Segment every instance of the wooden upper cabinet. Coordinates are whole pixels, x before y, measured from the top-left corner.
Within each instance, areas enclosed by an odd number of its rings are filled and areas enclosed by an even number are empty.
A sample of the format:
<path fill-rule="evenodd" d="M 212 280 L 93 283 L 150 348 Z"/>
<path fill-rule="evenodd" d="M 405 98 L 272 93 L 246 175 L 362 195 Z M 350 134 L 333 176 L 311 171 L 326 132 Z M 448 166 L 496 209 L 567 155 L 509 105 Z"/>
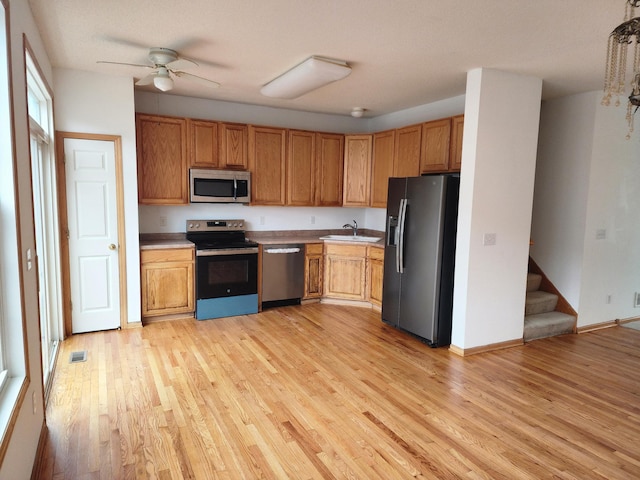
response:
<path fill-rule="evenodd" d="M 451 131 L 450 154 L 450 170 L 454 171 L 458 171 L 461 169 L 462 155 L 462 145 L 464 122 L 464 115 L 459 115 L 452 118 Z"/>
<path fill-rule="evenodd" d="M 189 151 L 190 165 L 194 167 L 200 167 L 217 168 L 219 165 L 218 126 L 218 122 L 187 119 L 190 153 Z"/>
<path fill-rule="evenodd" d="M 344 143 L 344 135 L 340 134 L 320 133 L 316 133 L 315 150 L 316 152 L 315 173 L 315 199 L 314 204 L 320 206 L 341 206 L 343 199 L 343 173 Z"/>
<path fill-rule="evenodd" d="M 388 180 L 393 174 L 396 130 L 391 130 L 373 134 L 372 170 L 371 175 L 371 202 L 369 206 L 379 208 L 386 208 L 387 202 Z"/>
<path fill-rule="evenodd" d="M 345 135 L 344 171 L 343 206 L 368 206 L 370 199 L 370 179 L 372 147 L 372 135 Z"/>
<path fill-rule="evenodd" d="M 219 123 L 219 164 L 220 168 L 246 170 L 248 167 L 248 126 L 244 124 Z"/>
<path fill-rule="evenodd" d="M 258 205 L 285 205 L 286 151 L 286 129 L 249 126 L 249 168 L 251 172 L 251 204 Z"/>
<path fill-rule="evenodd" d="M 138 114 L 136 120 L 137 160 L 138 188 L 139 203 L 144 204 L 176 205 L 188 203 L 188 171 L 187 148 L 187 123 L 185 118 Z"/>
<path fill-rule="evenodd" d="M 420 173 L 438 172 L 447 171 L 449 167 L 450 141 L 451 127 L 451 118 L 438 120 L 429 122 L 422 124 L 422 149 L 420 167 Z"/>
<path fill-rule="evenodd" d="M 420 175 L 421 145 L 422 129 L 422 125 L 413 125 L 396 130 L 395 140 L 394 161 L 394 166 L 393 177 L 412 177 Z"/>
<path fill-rule="evenodd" d="M 312 132 L 293 130 L 289 130 L 287 137 L 287 194 L 286 201 L 287 205 L 310 206 L 314 204 L 315 166 L 315 134 Z"/>

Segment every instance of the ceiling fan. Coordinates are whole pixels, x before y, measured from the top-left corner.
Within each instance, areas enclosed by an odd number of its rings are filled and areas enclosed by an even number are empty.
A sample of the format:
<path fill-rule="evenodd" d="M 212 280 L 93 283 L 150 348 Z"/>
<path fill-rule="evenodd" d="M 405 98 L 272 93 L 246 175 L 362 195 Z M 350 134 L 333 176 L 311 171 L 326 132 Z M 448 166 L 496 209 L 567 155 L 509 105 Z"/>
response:
<path fill-rule="evenodd" d="M 139 80 L 134 84 L 140 86 L 153 84 L 158 89 L 162 91 L 168 91 L 172 89 L 174 85 L 173 76 L 193 81 L 209 87 L 216 88 L 221 85 L 217 82 L 181 70 L 183 69 L 199 65 L 194 61 L 184 57 L 180 57 L 176 51 L 171 49 L 158 47 L 152 47 L 149 51 L 148 57 L 150 64 L 136 64 L 120 62 L 102 61 L 96 63 L 101 63 L 134 66 L 148 68 L 154 71 Z"/>

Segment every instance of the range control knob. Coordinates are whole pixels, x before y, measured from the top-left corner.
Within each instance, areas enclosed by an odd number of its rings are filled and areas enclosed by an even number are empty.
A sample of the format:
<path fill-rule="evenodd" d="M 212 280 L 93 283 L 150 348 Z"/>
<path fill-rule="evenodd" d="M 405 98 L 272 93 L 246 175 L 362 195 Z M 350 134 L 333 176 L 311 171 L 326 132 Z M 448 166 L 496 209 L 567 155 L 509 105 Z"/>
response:
<path fill-rule="evenodd" d="M 191 228 L 189 229 L 193 228 L 193 223 L 189 223 L 188 228 Z"/>

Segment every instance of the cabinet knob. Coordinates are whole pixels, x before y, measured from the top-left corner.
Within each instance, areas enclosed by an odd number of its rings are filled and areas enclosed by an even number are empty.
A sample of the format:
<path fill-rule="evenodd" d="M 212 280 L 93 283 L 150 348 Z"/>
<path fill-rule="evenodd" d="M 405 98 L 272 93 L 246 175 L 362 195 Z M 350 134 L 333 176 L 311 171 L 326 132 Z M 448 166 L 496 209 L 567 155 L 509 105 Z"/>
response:
<path fill-rule="evenodd" d="M 112 243 L 113 244 L 109 244 L 108 248 L 110 249 L 108 250 L 115 250 L 117 249 L 116 245 Z"/>

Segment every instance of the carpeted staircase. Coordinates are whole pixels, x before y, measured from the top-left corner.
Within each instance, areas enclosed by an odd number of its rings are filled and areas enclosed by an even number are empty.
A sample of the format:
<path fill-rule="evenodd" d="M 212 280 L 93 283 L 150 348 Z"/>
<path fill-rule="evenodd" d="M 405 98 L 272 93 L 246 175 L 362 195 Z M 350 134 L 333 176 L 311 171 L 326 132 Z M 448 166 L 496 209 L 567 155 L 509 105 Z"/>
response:
<path fill-rule="evenodd" d="M 574 316 L 555 311 L 558 301 L 557 295 L 539 290 L 542 276 L 534 273 L 529 273 L 527 279 L 527 289 L 525 306 L 524 329 L 524 341 L 526 342 L 537 339 L 559 335 L 573 332 L 576 319 Z"/>

